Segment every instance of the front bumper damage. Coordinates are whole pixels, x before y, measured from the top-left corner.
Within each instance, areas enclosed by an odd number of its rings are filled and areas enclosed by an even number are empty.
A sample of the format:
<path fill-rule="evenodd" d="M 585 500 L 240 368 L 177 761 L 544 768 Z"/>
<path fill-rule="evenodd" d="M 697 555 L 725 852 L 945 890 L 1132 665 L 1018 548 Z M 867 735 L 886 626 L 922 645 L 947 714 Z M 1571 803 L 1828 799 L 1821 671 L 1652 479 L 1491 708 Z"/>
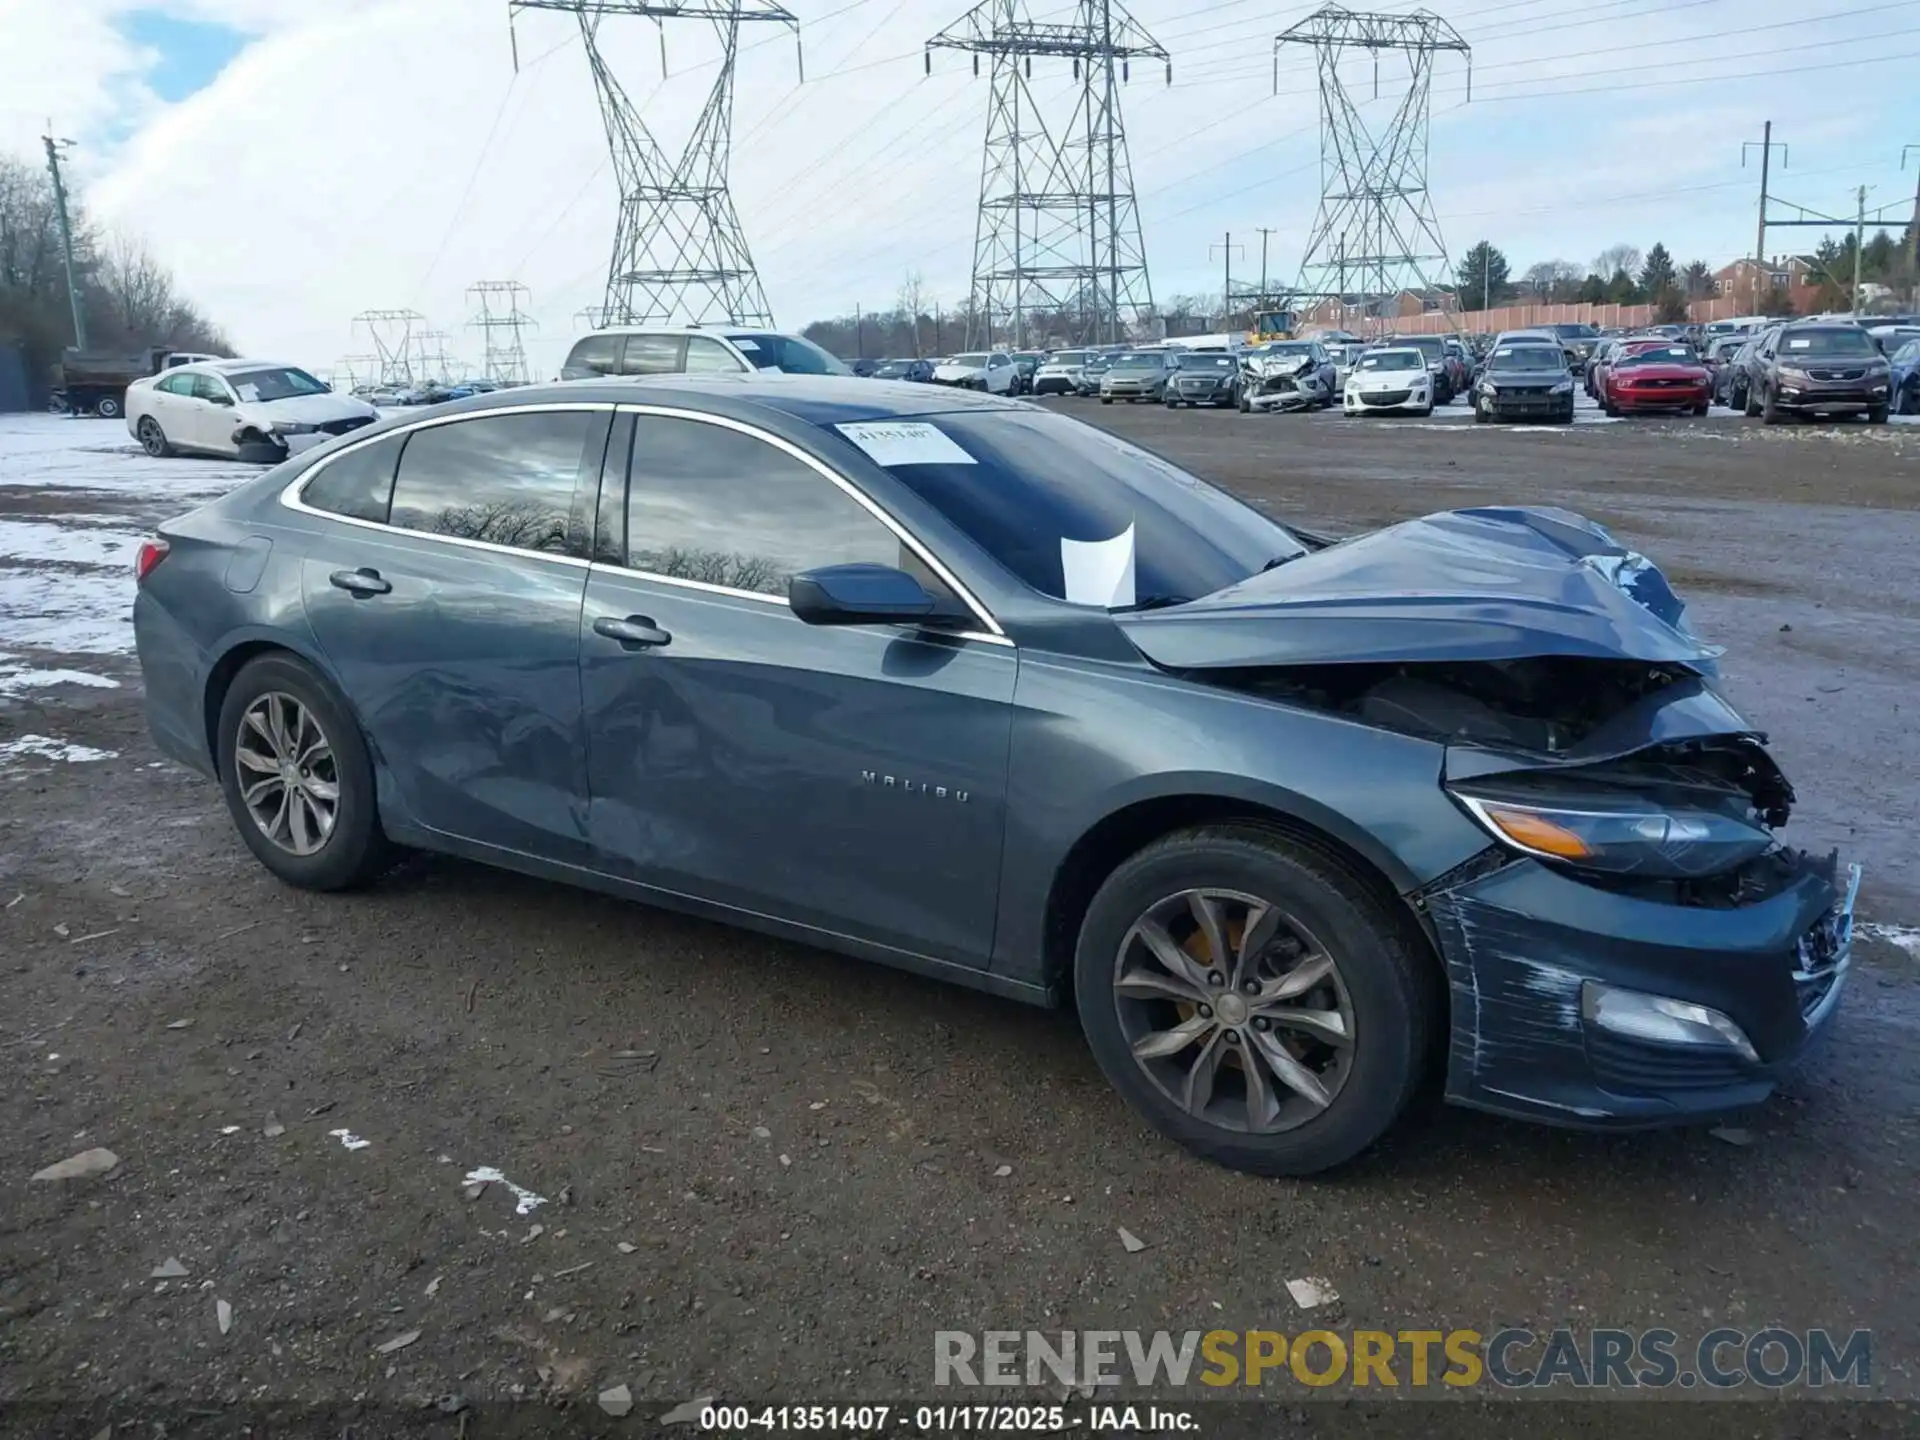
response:
<path fill-rule="evenodd" d="M 1444 962 L 1453 1011 L 1446 1088 L 1449 1101 L 1502 1114 L 1581 1128 L 1637 1128 L 1699 1119 L 1758 1104 L 1804 1059 L 1830 1023 L 1848 972 L 1858 866 L 1841 873 L 1837 859 L 1786 850 L 1765 858 L 1775 871 L 1762 897 L 1729 908 L 1668 903 L 1594 887 L 1537 861 L 1492 852 L 1480 862 L 1435 882 L 1414 899 L 1432 926 Z M 1651 1042 L 1600 1022 L 1595 1001 L 1607 987 L 1635 998 L 1655 996 L 1702 1007 L 1732 1022 L 1728 1033 L 1685 1044 Z"/>

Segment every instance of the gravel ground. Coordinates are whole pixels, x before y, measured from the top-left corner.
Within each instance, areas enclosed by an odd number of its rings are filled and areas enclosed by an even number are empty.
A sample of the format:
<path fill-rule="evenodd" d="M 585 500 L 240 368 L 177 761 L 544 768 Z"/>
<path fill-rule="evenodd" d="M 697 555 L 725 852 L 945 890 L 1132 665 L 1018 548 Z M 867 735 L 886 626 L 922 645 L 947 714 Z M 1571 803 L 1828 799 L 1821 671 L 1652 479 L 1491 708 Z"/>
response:
<path fill-rule="evenodd" d="M 1049 401 L 1151 444 L 1279 514 L 1334 532 L 1474 502 L 1563 503 L 1599 517 L 1663 562 L 1726 659 L 1734 696 L 1768 726 L 1803 799 L 1789 839 L 1844 848 L 1868 866 L 1860 965 L 1825 1054 L 1729 1142 L 1700 1131 L 1592 1138 L 1428 1106 L 1365 1162 L 1318 1184 L 1257 1181 L 1193 1162 L 1146 1132 L 1102 1082 L 1070 1020 L 860 963 L 457 862 L 419 858 L 367 895 L 322 898 L 282 888 L 246 855 L 212 787 L 158 759 L 145 736 L 125 634 L 124 539 L 246 472 L 132 456 L 120 426 L 0 416 L 0 1367 L 0 1425 L 18 1434 L 143 1434 L 289 1433 L 649 1433 L 662 1411 L 696 1397 L 775 1402 L 932 1399 L 936 1329 L 1672 1327 L 1872 1329 L 1875 1407 L 1640 1406 L 1632 1428 L 1744 1434 L 1901 1433 L 1920 1390 L 1912 1217 L 1920 1123 L 1920 878 L 1908 841 L 1920 816 L 1920 593 L 1920 426 L 1763 428 L 1731 418 L 1522 431 L 1470 423 L 1181 413 Z M 1204 1433 L 1494 1433 L 1494 1421 L 1462 1405 L 1354 1413 L 1285 1381 L 1268 1411 L 1205 1409 Z M 1614 1409 L 1507 1406 L 1533 1434 L 1614 1433 Z M 103 1178 L 32 1184 L 32 1172 L 92 1146 L 119 1157 Z M 1303 1313 L 1284 1281 L 1328 1278 L 1338 1302 Z M 595 1400 L 622 1384 L 635 1406 L 621 1421 Z"/>

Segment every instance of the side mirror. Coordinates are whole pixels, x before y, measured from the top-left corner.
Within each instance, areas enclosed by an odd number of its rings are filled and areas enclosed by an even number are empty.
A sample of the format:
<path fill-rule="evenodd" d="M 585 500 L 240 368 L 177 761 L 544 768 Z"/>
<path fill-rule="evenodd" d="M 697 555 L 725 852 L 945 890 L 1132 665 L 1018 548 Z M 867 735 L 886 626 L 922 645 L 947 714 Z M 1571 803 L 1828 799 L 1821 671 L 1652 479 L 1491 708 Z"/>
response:
<path fill-rule="evenodd" d="M 911 624 L 937 619 L 938 601 L 916 578 L 897 568 L 874 564 L 856 563 L 820 567 L 794 576 L 789 581 L 789 607 L 803 622 L 814 625 Z"/>

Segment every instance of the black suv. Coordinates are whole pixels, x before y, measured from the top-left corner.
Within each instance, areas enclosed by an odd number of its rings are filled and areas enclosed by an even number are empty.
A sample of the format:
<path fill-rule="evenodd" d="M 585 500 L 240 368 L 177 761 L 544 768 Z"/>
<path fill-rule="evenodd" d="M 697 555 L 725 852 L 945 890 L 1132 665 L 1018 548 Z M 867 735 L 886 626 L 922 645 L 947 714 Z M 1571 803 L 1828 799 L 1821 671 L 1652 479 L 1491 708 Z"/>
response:
<path fill-rule="evenodd" d="M 1783 325 L 1761 337 L 1749 362 L 1745 414 L 1763 416 L 1768 424 L 1790 415 L 1864 414 L 1870 423 L 1885 423 L 1889 413 L 1891 379 L 1887 359 L 1861 327 L 1844 321 L 1808 321 Z"/>

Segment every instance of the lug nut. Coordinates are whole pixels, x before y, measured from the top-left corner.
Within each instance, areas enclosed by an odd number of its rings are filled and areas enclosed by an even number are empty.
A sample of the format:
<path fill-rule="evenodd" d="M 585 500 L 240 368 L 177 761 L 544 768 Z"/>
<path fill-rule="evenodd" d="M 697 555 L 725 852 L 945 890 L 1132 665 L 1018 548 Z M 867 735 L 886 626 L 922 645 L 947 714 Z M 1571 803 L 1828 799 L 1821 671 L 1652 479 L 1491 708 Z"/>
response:
<path fill-rule="evenodd" d="M 1208 983 L 1213 986 L 1217 987 L 1222 986 L 1225 982 L 1225 978 L 1220 971 L 1211 971 L 1208 975 Z"/>
<path fill-rule="evenodd" d="M 1269 1022 L 1263 1017 L 1256 1017 L 1253 1021 L 1253 1028 L 1257 1031 L 1264 1032 L 1268 1030 L 1269 1026 Z"/>
<path fill-rule="evenodd" d="M 1213 1015 L 1213 1010 L 1211 1006 L 1204 1004 L 1198 1007 L 1198 1012 L 1202 1018 L 1212 1019 Z"/>
<path fill-rule="evenodd" d="M 1236 1030 L 1226 1030 L 1224 1037 L 1228 1044 L 1237 1044 L 1239 1041 L 1239 1036 Z"/>
<path fill-rule="evenodd" d="M 1261 988 L 1258 981 L 1248 980 L 1242 986 L 1243 992 L 1249 995 L 1257 995 Z"/>

